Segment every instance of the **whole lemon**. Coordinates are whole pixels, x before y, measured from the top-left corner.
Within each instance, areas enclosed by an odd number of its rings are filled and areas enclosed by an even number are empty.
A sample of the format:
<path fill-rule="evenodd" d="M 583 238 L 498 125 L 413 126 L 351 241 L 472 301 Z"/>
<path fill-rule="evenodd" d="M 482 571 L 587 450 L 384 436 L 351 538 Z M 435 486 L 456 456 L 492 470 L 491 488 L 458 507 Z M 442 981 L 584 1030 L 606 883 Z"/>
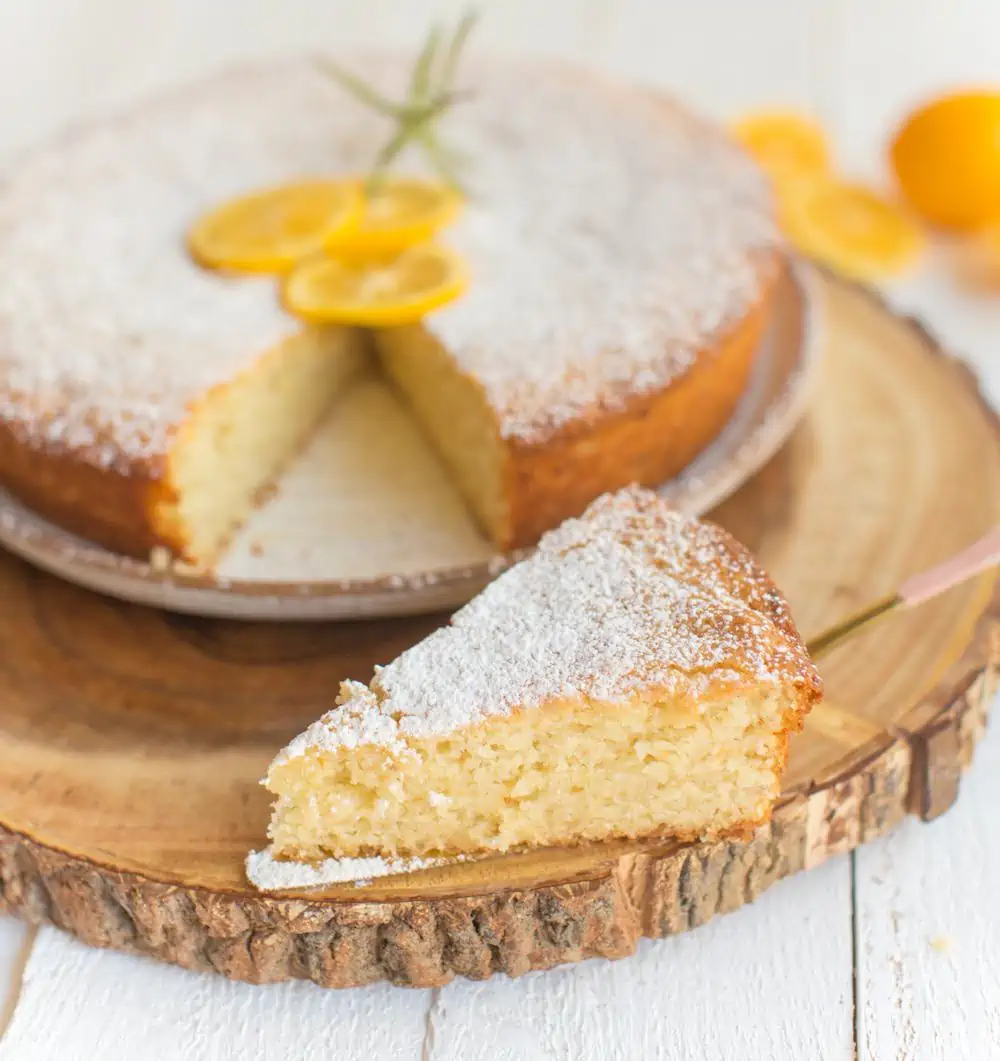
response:
<path fill-rule="evenodd" d="M 891 146 L 891 162 L 903 194 L 915 211 L 934 224 L 961 230 L 977 228 L 1000 215 L 1000 90 L 982 90 L 956 93 L 937 99 L 915 111 L 904 121 Z"/>

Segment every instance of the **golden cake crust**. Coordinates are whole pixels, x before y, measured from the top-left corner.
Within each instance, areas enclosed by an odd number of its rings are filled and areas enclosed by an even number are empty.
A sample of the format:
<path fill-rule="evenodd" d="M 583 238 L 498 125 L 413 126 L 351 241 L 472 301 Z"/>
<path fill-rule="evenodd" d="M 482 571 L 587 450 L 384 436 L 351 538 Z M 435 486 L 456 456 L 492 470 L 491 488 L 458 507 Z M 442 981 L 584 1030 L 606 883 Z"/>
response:
<path fill-rule="evenodd" d="M 147 462 L 135 461 L 127 471 L 90 461 L 79 451 L 40 446 L 20 438 L 16 424 L 0 423 L 0 483 L 40 515 L 75 534 L 124 555 L 147 557 L 158 546 L 180 556 L 184 554 L 185 543 L 181 538 L 169 535 L 157 519 L 157 512 L 165 503 L 175 499 L 163 476 L 163 459 Z"/>
<path fill-rule="evenodd" d="M 771 312 L 776 261 L 763 268 L 760 300 L 740 323 L 721 338 L 716 346 L 699 351 L 690 367 L 681 377 L 660 390 L 631 397 L 622 411 L 597 410 L 576 420 L 542 442 L 516 442 L 508 448 L 505 494 L 509 505 L 508 533 L 500 545 L 507 549 L 533 545 L 544 532 L 581 512 L 594 497 L 632 483 L 657 487 L 680 473 L 715 439 L 730 420 L 745 389 Z"/>
<path fill-rule="evenodd" d="M 750 162 L 716 129 L 675 104 L 556 63 L 477 61 L 469 66 L 474 99 L 454 114 L 450 134 L 477 159 L 477 197 L 449 237 L 477 277 L 468 295 L 425 322 L 462 371 L 481 381 L 508 452 L 504 483 L 510 517 L 500 547 L 526 545 L 602 491 L 633 481 L 653 483 L 674 475 L 720 431 L 742 390 L 767 312 L 769 279 L 780 251 L 767 187 Z M 209 275 L 187 261 L 181 237 L 197 213 L 232 194 L 306 173 L 356 170 L 369 161 L 384 135 L 384 127 L 305 61 L 232 72 L 66 138 L 24 161 L 0 194 L 0 481 L 54 521 L 125 554 L 142 555 L 158 544 L 183 555 L 185 543 L 157 514 L 172 497 L 168 454 L 178 429 L 202 395 L 251 367 L 261 353 L 291 339 L 298 326 L 279 309 L 271 283 Z M 384 55 L 365 61 L 365 71 L 391 93 L 405 80 L 407 60 Z"/>

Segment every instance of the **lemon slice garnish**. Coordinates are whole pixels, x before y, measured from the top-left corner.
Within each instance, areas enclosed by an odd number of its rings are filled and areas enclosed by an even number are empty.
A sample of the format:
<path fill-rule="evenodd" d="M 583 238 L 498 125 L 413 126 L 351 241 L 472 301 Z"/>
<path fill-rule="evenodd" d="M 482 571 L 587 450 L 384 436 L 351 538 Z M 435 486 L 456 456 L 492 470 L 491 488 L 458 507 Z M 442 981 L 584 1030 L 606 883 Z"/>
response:
<path fill-rule="evenodd" d="M 365 193 L 363 213 L 358 225 L 331 235 L 326 244 L 329 253 L 339 257 L 351 257 L 369 255 L 376 257 L 391 257 L 412 246 L 430 241 L 442 229 L 454 221 L 461 209 L 462 199 L 458 193 L 444 184 L 414 178 L 385 177 Z"/>
<path fill-rule="evenodd" d="M 731 130 L 734 136 L 778 185 L 790 180 L 812 179 L 826 174 L 830 168 L 829 148 L 826 135 L 820 126 L 807 116 L 788 111 L 771 111 L 749 114 L 734 123 Z"/>
<path fill-rule="evenodd" d="M 195 260 L 209 268 L 249 273 L 283 273 L 300 260 L 321 250 L 327 243 L 357 226 L 362 214 L 363 196 L 357 181 L 309 181 L 270 188 L 229 201 L 200 218 L 188 234 L 188 247 Z"/>
<path fill-rule="evenodd" d="M 830 181 L 804 184 L 796 190 L 787 190 L 782 197 L 782 221 L 787 234 L 800 251 L 827 264 L 846 275 L 865 280 L 877 279 L 902 272 L 918 258 L 925 245 L 923 230 L 906 210 L 860 185 Z"/>
<path fill-rule="evenodd" d="M 309 322 L 384 327 L 413 323 L 432 311 L 459 297 L 467 288 L 468 278 L 464 263 L 454 252 L 435 244 L 423 244 L 409 248 L 390 261 L 373 261 L 320 257 L 303 262 L 288 275 L 283 286 L 283 300 L 290 312 Z"/>

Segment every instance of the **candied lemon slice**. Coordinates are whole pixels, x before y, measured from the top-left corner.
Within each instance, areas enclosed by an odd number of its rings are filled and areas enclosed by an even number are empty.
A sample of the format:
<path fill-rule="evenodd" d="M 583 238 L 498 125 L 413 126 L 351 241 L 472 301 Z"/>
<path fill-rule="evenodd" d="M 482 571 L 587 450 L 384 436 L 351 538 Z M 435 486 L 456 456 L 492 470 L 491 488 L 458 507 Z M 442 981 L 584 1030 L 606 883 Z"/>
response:
<path fill-rule="evenodd" d="M 863 186 L 833 181 L 804 184 L 795 191 L 783 196 L 782 221 L 790 238 L 800 251 L 827 264 L 846 275 L 861 279 L 876 279 L 901 272 L 917 259 L 925 244 L 924 232 L 906 211 Z"/>
<path fill-rule="evenodd" d="M 359 225 L 332 234 L 325 247 L 337 257 L 373 256 L 386 257 L 395 255 L 409 247 L 431 240 L 440 230 L 454 221 L 461 209 L 463 199 L 457 192 L 441 183 L 406 177 L 384 177 L 376 186 L 365 193 L 363 213 Z"/>
<path fill-rule="evenodd" d="M 459 297 L 467 287 L 468 277 L 463 261 L 453 252 L 438 245 L 422 244 L 406 250 L 390 261 L 359 261 L 334 258 L 317 258 L 303 262 L 287 276 L 283 289 L 285 306 L 297 316 L 314 323 L 336 323 L 361 326 L 382 327 L 413 323 L 431 311 Z"/>
<path fill-rule="evenodd" d="M 358 225 L 362 212 L 363 198 L 357 181 L 321 181 L 317 180 L 279 186 L 256 192 L 225 203 L 200 218 L 189 232 L 188 247 L 195 260 L 209 268 L 251 273 L 283 273 L 298 261 L 321 250 L 327 242 Z"/>
<path fill-rule="evenodd" d="M 759 164 L 779 185 L 789 180 L 820 177 L 830 170 L 830 153 L 825 133 L 815 121 L 798 113 L 786 111 L 750 113 L 734 123 L 731 129 L 734 136 Z"/>

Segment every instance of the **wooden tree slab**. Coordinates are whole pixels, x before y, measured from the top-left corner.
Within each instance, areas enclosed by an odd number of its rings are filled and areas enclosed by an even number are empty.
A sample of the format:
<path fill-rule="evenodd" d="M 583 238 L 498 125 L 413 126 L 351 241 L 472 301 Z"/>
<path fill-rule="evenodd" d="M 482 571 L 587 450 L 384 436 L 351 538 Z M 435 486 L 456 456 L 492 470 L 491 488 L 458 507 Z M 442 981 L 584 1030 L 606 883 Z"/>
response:
<path fill-rule="evenodd" d="M 349 624 L 254 625 L 172 616 L 100 598 L 0 556 L 0 906 L 33 921 L 52 921 L 87 941 L 259 983 L 303 976 L 328 987 L 388 980 L 407 985 L 439 985 L 457 976 L 513 975 L 591 956 L 621 957 L 633 951 L 639 938 L 680 932 L 752 900 L 774 881 L 879 835 L 909 813 L 934 818 L 951 804 L 982 729 L 1000 665 L 1000 600 L 988 575 L 881 625 L 823 662 L 829 697 L 794 743 L 783 797 L 771 823 L 748 840 L 687 846 L 620 843 L 507 857 L 396 878 L 363 890 L 344 885 L 320 895 L 269 897 L 253 893 L 243 878 L 242 857 L 264 839 L 269 802 L 257 783 L 275 749 L 317 715 L 343 677 L 362 678 L 441 622 L 443 616 Z M 755 551 L 786 592 L 806 636 L 975 539 L 1000 520 L 1000 429 L 967 369 L 944 354 L 918 323 L 896 317 L 871 294 L 825 277 L 818 282 L 828 319 L 828 340 L 812 412 L 784 452 L 715 516 Z"/>

